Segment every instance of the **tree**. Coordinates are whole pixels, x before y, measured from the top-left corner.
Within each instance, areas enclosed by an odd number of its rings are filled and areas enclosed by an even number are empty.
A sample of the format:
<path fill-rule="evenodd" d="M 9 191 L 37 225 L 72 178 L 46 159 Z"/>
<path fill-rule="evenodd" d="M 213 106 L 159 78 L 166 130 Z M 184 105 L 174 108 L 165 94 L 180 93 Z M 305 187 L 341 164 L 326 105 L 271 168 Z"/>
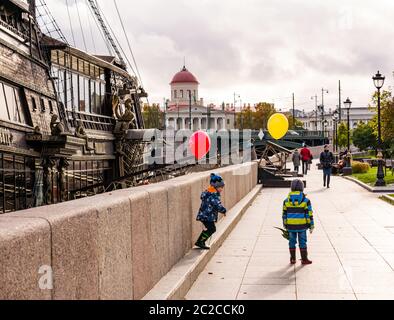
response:
<path fill-rule="evenodd" d="M 338 130 L 338 143 L 339 147 L 344 148 L 342 147 L 347 147 L 347 143 L 348 143 L 347 139 L 348 133 L 348 129 L 347 124 L 346 124 L 343 122 L 339 125 Z M 352 142 L 351 138 L 351 134 L 350 137 L 350 143 Z"/>
<path fill-rule="evenodd" d="M 382 140 L 385 148 L 389 148 L 394 146 L 394 99 L 392 96 L 392 92 L 385 90 L 381 92 L 381 126 Z M 368 106 L 377 112 L 371 123 L 372 127 L 373 127 L 375 136 L 378 137 L 378 132 L 377 99 L 377 91 L 372 98 L 372 105 Z"/>
<path fill-rule="evenodd" d="M 248 107 L 244 109 L 237 115 L 237 128 L 240 129 L 255 129 L 253 124 L 254 114 L 255 112 L 249 107 Z"/>
<path fill-rule="evenodd" d="M 263 102 L 261 102 L 256 105 L 255 109 L 256 109 L 254 116 L 253 128 L 257 130 L 260 129 L 267 129 L 267 124 L 269 119 L 272 115 L 276 113 L 276 110 L 274 104 Z"/>
<path fill-rule="evenodd" d="M 150 106 L 146 104 L 143 108 L 143 119 L 144 117 L 145 128 L 149 129 L 154 128 L 162 128 L 164 125 L 164 114 L 160 109 L 159 105 L 154 104 Z"/>
<path fill-rule="evenodd" d="M 374 128 L 369 124 L 360 123 L 357 128 L 353 130 L 352 136 L 353 144 L 362 151 L 368 150 L 368 149 L 372 148 L 376 149 L 377 143 L 377 138 L 374 132 Z"/>
<path fill-rule="evenodd" d="M 296 119 L 295 118 L 294 129 L 293 126 L 293 115 L 290 113 L 288 112 L 284 114 L 287 118 L 289 122 L 289 129 L 299 130 L 303 130 L 304 129 L 303 124 L 300 120 Z"/>

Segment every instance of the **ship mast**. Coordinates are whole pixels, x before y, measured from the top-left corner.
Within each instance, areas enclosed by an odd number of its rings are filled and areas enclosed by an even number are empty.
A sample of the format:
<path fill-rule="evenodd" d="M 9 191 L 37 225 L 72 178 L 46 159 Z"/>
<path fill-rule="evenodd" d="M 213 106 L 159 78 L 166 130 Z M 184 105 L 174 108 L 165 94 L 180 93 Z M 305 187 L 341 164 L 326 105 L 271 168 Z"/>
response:
<path fill-rule="evenodd" d="M 105 23 L 103 19 L 96 3 L 94 0 L 88 0 L 88 2 L 94 13 L 106 37 L 109 42 L 114 50 L 123 68 L 126 69 L 126 64 L 114 40 Z"/>

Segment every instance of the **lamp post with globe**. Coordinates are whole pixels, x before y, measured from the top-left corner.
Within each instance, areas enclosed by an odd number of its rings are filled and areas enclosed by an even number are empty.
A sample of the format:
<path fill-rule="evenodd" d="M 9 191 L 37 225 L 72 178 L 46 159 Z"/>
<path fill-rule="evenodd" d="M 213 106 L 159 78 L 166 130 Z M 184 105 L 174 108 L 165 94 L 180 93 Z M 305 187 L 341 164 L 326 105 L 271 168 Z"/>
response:
<path fill-rule="evenodd" d="M 379 71 L 378 71 L 376 75 L 372 78 L 375 86 L 378 91 L 377 93 L 378 95 L 378 148 L 378 152 L 377 157 L 378 161 L 377 180 L 375 184 L 375 186 L 385 186 L 386 184 L 385 179 L 384 181 L 383 159 L 382 149 L 381 124 L 381 98 L 380 91 L 384 84 L 385 78 L 385 77 L 381 75 Z"/>

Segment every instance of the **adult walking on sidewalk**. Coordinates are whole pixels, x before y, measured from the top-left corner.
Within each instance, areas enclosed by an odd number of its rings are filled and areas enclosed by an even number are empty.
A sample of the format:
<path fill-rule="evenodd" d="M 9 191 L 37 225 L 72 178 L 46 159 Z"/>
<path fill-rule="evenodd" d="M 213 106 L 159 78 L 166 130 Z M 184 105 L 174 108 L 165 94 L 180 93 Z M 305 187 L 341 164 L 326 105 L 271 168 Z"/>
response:
<path fill-rule="evenodd" d="M 330 179 L 332 171 L 332 166 L 334 162 L 334 158 L 333 153 L 329 151 L 329 147 L 330 146 L 326 145 L 324 146 L 324 150 L 320 155 L 320 163 L 323 169 L 323 181 L 324 187 L 330 188 Z"/>
<path fill-rule="evenodd" d="M 302 173 L 305 175 L 307 175 L 308 169 L 308 167 L 313 158 L 311 152 L 307 147 L 305 143 L 304 143 L 300 153 L 302 162 Z"/>
<path fill-rule="evenodd" d="M 301 160 L 301 156 L 298 150 L 297 149 L 293 152 L 292 156 L 292 160 L 294 167 L 294 171 L 298 173 L 297 174 L 299 173 L 299 168 Z"/>

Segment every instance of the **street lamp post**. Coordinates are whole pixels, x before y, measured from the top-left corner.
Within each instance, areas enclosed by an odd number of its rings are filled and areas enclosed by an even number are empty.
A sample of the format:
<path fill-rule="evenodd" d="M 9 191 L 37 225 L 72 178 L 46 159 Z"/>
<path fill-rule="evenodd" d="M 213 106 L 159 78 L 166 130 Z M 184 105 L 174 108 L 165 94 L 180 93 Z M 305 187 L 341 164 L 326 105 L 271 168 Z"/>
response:
<path fill-rule="evenodd" d="M 376 75 L 372 78 L 375 86 L 378 91 L 378 152 L 377 157 L 378 161 L 377 180 L 375 184 L 375 186 L 385 186 L 386 184 L 385 179 L 384 181 L 383 159 L 382 148 L 383 148 L 382 144 L 381 129 L 381 102 L 380 91 L 384 84 L 385 78 L 385 77 L 381 75 L 379 71 L 378 71 Z"/>
<path fill-rule="evenodd" d="M 345 107 L 347 110 L 347 147 L 346 162 L 346 166 L 343 170 L 344 175 L 351 175 L 352 173 L 351 161 L 350 148 L 350 110 L 352 103 L 352 102 L 348 97 L 347 99 L 344 103 Z"/>
<path fill-rule="evenodd" d="M 352 102 L 351 101 L 348 97 L 344 104 L 347 110 L 347 148 L 350 153 L 350 110 Z"/>
<path fill-rule="evenodd" d="M 335 159 L 337 163 L 338 161 L 338 141 L 337 126 L 339 119 L 339 114 L 338 110 L 334 110 L 332 118 L 334 127 L 333 138 L 333 144 L 335 155 Z"/>

